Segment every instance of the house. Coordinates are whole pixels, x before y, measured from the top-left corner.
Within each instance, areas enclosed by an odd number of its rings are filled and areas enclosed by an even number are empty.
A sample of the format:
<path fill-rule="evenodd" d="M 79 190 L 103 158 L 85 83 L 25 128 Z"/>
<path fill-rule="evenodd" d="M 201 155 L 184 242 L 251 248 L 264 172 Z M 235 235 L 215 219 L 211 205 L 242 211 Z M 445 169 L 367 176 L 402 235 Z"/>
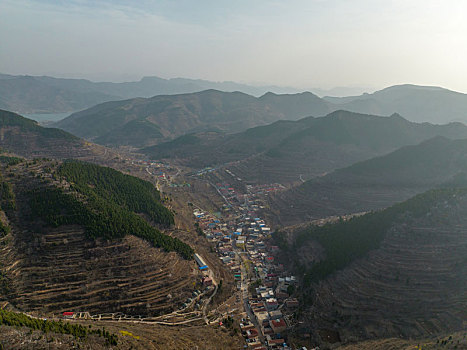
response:
<path fill-rule="evenodd" d="M 249 323 L 247 324 L 240 324 L 241 331 L 243 332 L 247 332 L 248 330 L 255 329 L 255 326 L 253 324 Z"/>
<path fill-rule="evenodd" d="M 62 315 L 63 318 L 68 319 L 73 319 L 74 317 L 74 312 L 63 312 Z"/>
<path fill-rule="evenodd" d="M 268 311 L 275 310 L 279 307 L 278 302 L 276 298 L 268 298 L 265 303 Z"/>
<path fill-rule="evenodd" d="M 246 331 L 246 337 L 249 339 L 253 339 L 258 337 L 259 333 L 256 329 L 257 328 L 253 328 Z"/>
<path fill-rule="evenodd" d="M 245 245 L 245 240 L 243 239 L 237 239 L 235 242 L 235 243 L 238 248 L 242 248 L 243 249 Z"/>
<path fill-rule="evenodd" d="M 269 323 L 275 334 L 280 333 L 281 333 L 287 330 L 287 326 L 283 318 L 276 320 L 270 320 L 270 322 Z"/>
<path fill-rule="evenodd" d="M 256 311 L 255 313 L 254 311 L 255 318 L 256 316 L 257 321 L 261 326 L 264 320 L 265 322 L 268 318 L 268 313 L 265 311 Z"/>
<path fill-rule="evenodd" d="M 195 261 L 196 261 L 198 265 L 200 270 L 204 270 L 209 268 L 203 259 L 199 254 L 195 253 L 194 255 Z"/>
<path fill-rule="evenodd" d="M 279 310 L 274 310 L 269 313 L 269 315 L 271 320 L 277 320 L 282 318 L 283 316 L 281 311 Z"/>
<path fill-rule="evenodd" d="M 222 257 L 220 258 L 224 264 L 227 264 L 231 262 L 232 261 L 231 257 L 227 256 Z"/>

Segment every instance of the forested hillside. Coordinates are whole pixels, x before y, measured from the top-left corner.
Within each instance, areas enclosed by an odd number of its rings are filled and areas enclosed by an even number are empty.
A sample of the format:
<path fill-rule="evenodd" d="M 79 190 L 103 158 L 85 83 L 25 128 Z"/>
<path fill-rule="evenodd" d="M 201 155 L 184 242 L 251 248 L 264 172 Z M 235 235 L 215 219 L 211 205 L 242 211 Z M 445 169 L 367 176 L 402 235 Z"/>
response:
<path fill-rule="evenodd" d="M 197 168 L 227 164 L 230 170 L 240 178 L 254 182 L 270 182 L 290 183 L 302 181 L 360 161 L 391 152 L 402 146 L 413 145 L 436 136 L 442 136 L 453 139 L 467 138 L 467 127 L 458 123 L 439 125 L 425 123 L 421 124 L 410 122 L 398 115 L 387 117 L 360 114 L 343 111 L 338 111 L 321 118 L 306 117 L 297 121 L 279 121 L 266 126 L 255 127 L 240 133 L 232 134 L 209 133 L 184 135 L 174 140 L 140 150 L 153 159 L 164 159 L 175 160 L 184 165 Z"/>
<path fill-rule="evenodd" d="M 173 215 L 161 202 L 160 194 L 152 184 L 136 177 L 124 174 L 111 168 L 104 167 L 89 163 L 76 161 L 65 161 L 57 170 L 57 176 L 63 177 L 72 184 L 72 188 L 83 194 L 98 196 L 108 201 L 112 201 L 116 204 L 134 212 L 147 214 L 154 222 L 168 227 L 174 223 Z"/>
<path fill-rule="evenodd" d="M 297 103 L 307 106 L 314 101 L 320 99 L 311 93 L 307 93 L 297 100 L 296 95 L 276 95 L 266 98 L 258 98 L 239 92 L 223 92 L 215 90 L 208 90 L 189 94 L 156 96 L 151 98 L 139 98 L 122 101 L 104 103 L 74 114 L 53 125 L 81 137 L 108 145 L 119 146 L 124 145 L 136 147 L 148 146 L 173 139 L 188 133 L 211 131 L 231 133 L 243 131 L 249 128 L 261 125 L 266 125 L 279 120 L 296 120 L 310 115 L 315 109 L 301 108 Z M 273 104 L 274 100 L 280 98 L 281 104 Z M 330 110 L 324 109 L 320 115 L 326 114 Z M 289 104 L 283 104 L 284 100 L 290 100 Z M 117 139 L 115 135 L 122 135 Z M 320 101 L 324 106 L 327 103 Z M 139 134 L 139 138 L 134 137 Z"/>
<path fill-rule="evenodd" d="M 45 334 L 49 333 L 64 334 L 72 335 L 75 338 L 79 340 L 84 340 L 90 336 L 95 335 L 99 337 L 103 337 L 106 341 L 106 345 L 116 346 L 118 343 L 118 336 L 109 332 L 104 329 L 98 329 L 91 327 L 86 327 L 83 325 L 60 321 L 55 321 L 43 319 L 35 319 L 23 314 L 0 309 L 0 326 L 28 327 L 31 330 L 38 330 Z"/>
<path fill-rule="evenodd" d="M 436 137 L 417 145 L 404 147 L 384 156 L 377 157 L 340 169 L 321 177 L 309 180 L 301 185 L 277 196 L 271 200 L 271 206 L 273 213 L 277 213 L 276 217 L 284 223 L 296 223 L 301 221 L 336 215 L 343 215 L 387 207 L 395 203 L 409 198 L 414 195 L 456 180 L 463 180 L 461 175 L 467 171 L 467 140 L 451 140 L 441 137 Z"/>
<path fill-rule="evenodd" d="M 307 229 L 295 234 L 291 245 L 285 241 L 280 232 L 277 238 L 290 257 L 298 256 L 295 252 L 314 241 L 323 247 L 325 257 L 314 263 L 308 270 L 306 266 L 302 265 L 299 260 L 295 261 L 299 269 L 305 269 L 305 286 L 309 286 L 310 282 L 315 282 L 324 279 L 333 273 L 346 267 L 355 260 L 363 257 L 374 249 L 378 249 L 385 236 L 388 229 L 392 226 L 403 222 L 408 218 L 419 218 L 429 213 L 433 206 L 460 196 L 466 196 L 467 189 L 441 189 L 429 191 L 416 196 L 404 202 L 396 204 L 384 210 L 371 212 L 361 216 L 354 217 L 348 220 L 322 226 L 311 226 Z"/>
<path fill-rule="evenodd" d="M 71 134 L 59 129 L 42 127 L 32 120 L 8 111 L 0 110 L 0 147 L 5 150 L 27 157 L 41 157 L 66 158 L 74 157 L 76 158 L 93 156 L 92 148 L 82 140 Z"/>
<path fill-rule="evenodd" d="M 151 184 L 145 181 L 119 172 L 112 169 L 75 161 L 67 161 L 57 169 L 56 177 L 65 179 L 71 184 L 69 192 L 61 188 L 39 188 L 30 192 L 30 204 L 33 216 L 42 218 L 50 225 L 57 227 L 64 225 L 78 224 L 84 226 L 88 235 L 92 238 L 104 237 L 108 239 L 122 238 L 130 233 L 142 238 L 167 251 L 176 251 L 185 258 L 191 258 L 193 251 L 191 247 L 175 238 L 165 235 L 152 226 L 136 213 L 145 213 L 156 223 L 166 226 L 173 224 L 173 214 L 161 204 L 159 194 Z"/>
<path fill-rule="evenodd" d="M 447 189 L 429 191 L 390 208 L 321 227 L 313 227 L 297 232 L 288 238 L 283 234 L 277 236 L 282 247 L 287 241 L 287 247 L 283 254 L 302 282 L 299 294 L 301 299 L 300 320 L 312 328 L 316 339 L 326 340 L 329 335 L 344 342 L 362 339 L 397 337 L 418 338 L 450 331 L 461 330 L 467 312 L 464 292 L 467 287 L 466 255 L 467 231 L 466 211 L 467 189 Z"/>
<path fill-rule="evenodd" d="M 159 194 L 150 183 L 134 178 L 111 169 L 75 161 L 70 161 L 63 163 L 52 160 L 22 160 L 8 163 L 9 159 L 4 156 L 4 176 L 0 186 L 1 202 L 1 211 L 0 258 L 0 300 L 3 305 L 10 305 L 20 310 L 39 311 L 42 315 L 72 310 L 82 310 L 92 313 L 122 312 L 134 315 L 155 315 L 174 310 L 192 293 L 195 276 L 191 276 L 193 248 L 170 234 L 170 227 L 173 222 L 173 214 L 162 205 Z M 164 227 L 167 231 L 161 232 L 158 227 Z"/>

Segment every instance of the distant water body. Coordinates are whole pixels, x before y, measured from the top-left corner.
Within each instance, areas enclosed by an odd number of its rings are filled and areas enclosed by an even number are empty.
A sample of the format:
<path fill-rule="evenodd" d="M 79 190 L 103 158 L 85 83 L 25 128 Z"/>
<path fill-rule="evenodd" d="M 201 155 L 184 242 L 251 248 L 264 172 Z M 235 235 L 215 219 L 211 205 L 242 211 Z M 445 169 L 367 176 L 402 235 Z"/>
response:
<path fill-rule="evenodd" d="M 47 124 L 51 122 L 56 122 L 65 118 L 72 114 L 73 113 L 55 113 L 53 114 L 23 114 L 24 117 L 35 120 L 41 124 Z"/>

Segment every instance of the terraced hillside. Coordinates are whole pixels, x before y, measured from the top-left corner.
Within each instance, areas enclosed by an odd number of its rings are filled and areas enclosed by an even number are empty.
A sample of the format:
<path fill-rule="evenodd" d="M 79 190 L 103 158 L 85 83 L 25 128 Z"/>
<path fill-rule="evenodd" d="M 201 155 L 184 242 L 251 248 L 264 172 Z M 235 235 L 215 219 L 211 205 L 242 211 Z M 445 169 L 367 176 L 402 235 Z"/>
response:
<path fill-rule="evenodd" d="M 12 184 L 16 199 L 16 209 L 5 209 L 12 230 L 1 239 L 0 260 L 7 287 L 2 297 L 15 307 L 30 312 L 35 311 L 48 314 L 66 311 L 83 311 L 95 313 L 121 312 L 133 315 L 155 315 L 177 308 L 192 292 L 197 276 L 193 274 L 194 262 L 186 259 L 163 243 L 162 248 L 155 248 L 156 242 L 138 233 L 141 227 L 135 224 L 128 232 L 135 235 L 109 235 L 97 236 L 89 231 L 93 226 L 88 224 L 80 225 L 75 222 L 76 215 L 83 215 L 78 211 L 69 211 L 68 206 L 63 206 L 59 215 L 50 212 L 41 219 L 32 210 L 31 191 L 46 188 L 62 188 L 65 196 L 71 196 L 74 191 L 65 177 L 58 177 L 51 174 L 58 165 L 56 161 L 34 162 L 29 161 L 12 166 L 5 170 L 5 179 Z M 90 188 L 98 192 L 92 195 L 83 191 L 73 195 L 84 200 L 87 205 L 92 206 L 92 196 L 99 196 L 99 182 L 95 182 Z M 117 212 L 113 212 L 111 207 L 103 208 L 105 215 L 113 216 L 112 222 L 118 222 Z M 121 208 L 130 208 L 131 197 L 127 202 L 121 202 Z M 177 240 L 163 234 L 165 242 Z M 90 218 L 99 213 L 99 209 L 95 206 Z M 105 216 L 95 221 L 101 226 Z M 106 196 L 109 202 L 113 202 L 112 196 Z M 51 220 L 57 220 L 54 225 L 50 225 Z M 133 222 L 129 213 L 128 219 Z"/>
<path fill-rule="evenodd" d="M 277 196 L 270 201 L 272 217 L 282 224 L 288 225 L 328 216 L 349 214 L 387 207 L 399 201 L 405 200 L 416 194 L 458 179 L 465 179 L 464 175 L 467 170 L 467 140 L 450 140 L 442 137 L 438 137 L 414 146 L 406 146 L 387 155 L 354 164 L 346 168 L 339 169 L 325 176 L 309 180 L 301 185 Z"/>
<path fill-rule="evenodd" d="M 269 183 L 274 182 L 287 183 L 298 183 L 348 165 L 393 151 L 402 146 L 417 144 L 435 136 L 443 136 L 453 139 L 467 138 L 467 127 L 457 123 L 445 125 L 419 124 L 410 122 L 399 116 L 383 117 L 353 113 L 344 111 L 338 111 L 321 118 L 308 117 L 297 121 L 281 121 L 265 126 L 256 127 L 237 134 L 196 134 L 186 135 L 171 141 L 140 150 L 153 159 L 169 158 L 189 167 L 200 168 L 222 164 L 239 177 L 247 181 Z"/>
<path fill-rule="evenodd" d="M 454 349 L 463 350 L 467 349 L 467 333 L 464 331 L 431 338 L 406 340 L 394 338 L 361 342 L 347 345 L 336 348 L 339 350 L 389 350 L 387 349 L 396 350 L 408 350 L 420 348 L 427 350 L 435 350 Z"/>
<path fill-rule="evenodd" d="M 65 158 L 92 158 L 96 150 L 82 140 L 60 129 L 46 128 L 39 126 L 37 122 L 8 111 L 0 110 L 0 146 L 3 150 L 7 150 L 25 157 L 36 157 Z"/>
<path fill-rule="evenodd" d="M 409 338 L 420 338 L 464 329 L 467 313 L 467 190 L 445 190 L 428 192 L 378 214 L 369 214 L 343 223 L 310 229 L 308 233 L 300 234 L 300 240 L 295 243 L 291 240 L 287 256 L 293 261 L 292 265 L 301 271 L 303 281 L 301 317 L 313 330 L 317 340 L 327 342 L 331 339 L 344 342 L 367 339 L 398 337 Z M 307 259 L 294 259 L 299 256 L 307 256 Z"/>

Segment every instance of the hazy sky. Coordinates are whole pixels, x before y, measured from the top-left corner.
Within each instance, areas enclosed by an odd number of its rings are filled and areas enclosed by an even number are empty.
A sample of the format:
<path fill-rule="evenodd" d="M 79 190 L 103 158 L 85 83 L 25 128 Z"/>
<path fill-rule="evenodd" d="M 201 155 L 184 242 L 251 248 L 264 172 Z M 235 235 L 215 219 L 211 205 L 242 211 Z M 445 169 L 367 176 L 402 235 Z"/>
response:
<path fill-rule="evenodd" d="M 436 85 L 467 92 L 467 1 L 463 0 L 227 0 L 136 0 L 132 1 L 112 0 L 46 0 L 42 1 L 0 0 L 0 73 L 82 77 L 95 80 L 134 80 L 146 75 L 199 78 L 219 81 L 230 80 L 251 83 L 266 83 L 299 87 L 368 86 L 381 87 L 401 83 Z"/>

